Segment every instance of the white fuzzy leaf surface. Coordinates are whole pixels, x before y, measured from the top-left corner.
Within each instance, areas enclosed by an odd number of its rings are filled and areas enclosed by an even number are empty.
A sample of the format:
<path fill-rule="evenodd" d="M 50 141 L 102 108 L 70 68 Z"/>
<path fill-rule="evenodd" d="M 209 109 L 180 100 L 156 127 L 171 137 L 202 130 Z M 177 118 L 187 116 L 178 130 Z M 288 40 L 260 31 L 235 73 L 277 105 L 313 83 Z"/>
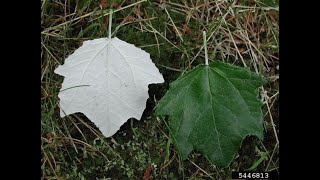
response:
<path fill-rule="evenodd" d="M 149 97 L 148 92 L 148 84 L 163 83 L 164 81 L 163 77 L 151 59 L 149 54 L 133 45 L 123 41 L 115 37 L 111 39 L 103 38 L 93 40 L 85 41 L 82 46 L 78 49 L 66 59 L 64 64 L 57 67 L 54 72 L 65 77 L 60 91 L 58 96 L 60 100 L 60 113 L 61 117 L 78 112 L 80 112 L 87 116 L 100 130 L 107 138 L 116 133 L 123 124 L 130 118 L 140 119 L 146 106 L 146 101 Z"/>

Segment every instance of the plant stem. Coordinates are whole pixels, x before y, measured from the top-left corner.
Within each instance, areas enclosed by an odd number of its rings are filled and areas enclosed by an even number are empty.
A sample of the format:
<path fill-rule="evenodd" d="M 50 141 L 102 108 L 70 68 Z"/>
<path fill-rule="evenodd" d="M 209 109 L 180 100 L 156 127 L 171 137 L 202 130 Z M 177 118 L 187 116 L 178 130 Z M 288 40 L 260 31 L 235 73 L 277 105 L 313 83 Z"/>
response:
<path fill-rule="evenodd" d="M 205 65 L 208 65 L 208 58 L 207 47 L 206 32 L 207 31 L 203 31 L 203 40 L 205 52 Z"/>
<path fill-rule="evenodd" d="M 109 33 L 108 38 L 111 39 L 111 32 L 112 18 L 113 11 L 110 7 L 109 21 L 109 25 L 108 23 L 109 27 L 108 31 L 109 29 Z"/>

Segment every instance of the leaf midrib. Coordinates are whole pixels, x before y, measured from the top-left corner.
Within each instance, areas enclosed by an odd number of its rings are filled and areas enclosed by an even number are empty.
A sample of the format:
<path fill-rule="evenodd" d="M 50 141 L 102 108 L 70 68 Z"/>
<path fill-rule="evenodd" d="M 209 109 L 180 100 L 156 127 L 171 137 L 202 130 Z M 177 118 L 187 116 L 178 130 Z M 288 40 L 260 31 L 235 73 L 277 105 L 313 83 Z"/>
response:
<path fill-rule="evenodd" d="M 210 67 L 205 67 L 205 69 L 207 73 L 207 77 L 206 77 L 208 82 L 209 88 L 210 102 L 213 118 L 214 125 L 216 134 L 217 134 L 218 146 L 218 150 L 219 148 L 221 152 L 222 151 L 221 146 L 220 138 L 219 134 L 220 134 L 217 129 L 216 123 L 216 119 L 214 114 L 213 105 L 213 97 L 211 89 L 211 85 L 209 76 L 209 72 L 210 68 L 209 70 Z M 208 138 L 204 141 L 207 142 L 209 136 L 206 137 Z"/>

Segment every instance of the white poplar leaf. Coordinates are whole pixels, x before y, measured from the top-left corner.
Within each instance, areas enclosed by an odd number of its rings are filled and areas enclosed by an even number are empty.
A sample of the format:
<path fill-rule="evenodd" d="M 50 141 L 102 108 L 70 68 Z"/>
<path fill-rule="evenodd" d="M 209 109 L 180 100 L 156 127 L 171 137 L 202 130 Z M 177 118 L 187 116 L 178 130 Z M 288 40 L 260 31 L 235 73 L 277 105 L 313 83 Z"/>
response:
<path fill-rule="evenodd" d="M 93 122 L 100 130 L 104 136 L 109 137 L 116 133 L 123 124 L 130 118 L 140 119 L 146 106 L 146 101 L 149 97 L 148 92 L 148 84 L 163 83 L 164 81 L 163 77 L 151 59 L 149 54 L 133 45 L 123 41 L 115 37 L 111 39 L 107 38 L 101 38 L 87 41 L 65 60 L 64 64 L 57 67 L 54 72 L 64 77 L 61 89 L 58 96 L 60 100 L 60 116 L 63 117 L 70 114 L 81 112 Z"/>

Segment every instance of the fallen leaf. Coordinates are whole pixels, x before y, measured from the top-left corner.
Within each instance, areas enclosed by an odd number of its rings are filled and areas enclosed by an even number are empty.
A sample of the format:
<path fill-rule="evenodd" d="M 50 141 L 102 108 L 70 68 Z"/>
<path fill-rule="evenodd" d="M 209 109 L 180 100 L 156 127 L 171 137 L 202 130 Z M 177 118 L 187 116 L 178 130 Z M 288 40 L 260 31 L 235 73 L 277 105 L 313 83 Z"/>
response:
<path fill-rule="evenodd" d="M 120 126 L 126 122 L 130 118 L 140 119 L 145 108 L 148 97 L 148 84 L 163 83 L 164 79 L 155 65 L 150 58 L 150 54 L 138 48 L 115 37 L 111 39 L 103 38 L 93 40 L 85 41 L 82 46 L 78 49 L 66 59 L 64 65 L 60 65 L 54 72 L 65 77 L 60 91 L 58 96 L 60 99 L 60 115 L 61 117 L 78 112 L 81 112 L 89 118 L 100 130 L 106 137 L 111 136 L 119 130 Z"/>
<path fill-rule="evenodd" d="M 208 65 L 199 65 L 170 84 L 170 89 L 159 102 L 156 108 L 156 114 L 160 116 L 169 116 L 169 128 L 175 145 L 184 160 L 194 148 L 202 153 L 214 164 L 224 167 L 228 166 L 240 147 L 242 141 L 246 136 L 251 135 L 258 136 L 261 140 L 263 137 L 263 121 L 261 109 L 262 103 L 257 97 L 257 88 L 266 82 L 263 77 L 246 69 L 216 61 Z"/>

